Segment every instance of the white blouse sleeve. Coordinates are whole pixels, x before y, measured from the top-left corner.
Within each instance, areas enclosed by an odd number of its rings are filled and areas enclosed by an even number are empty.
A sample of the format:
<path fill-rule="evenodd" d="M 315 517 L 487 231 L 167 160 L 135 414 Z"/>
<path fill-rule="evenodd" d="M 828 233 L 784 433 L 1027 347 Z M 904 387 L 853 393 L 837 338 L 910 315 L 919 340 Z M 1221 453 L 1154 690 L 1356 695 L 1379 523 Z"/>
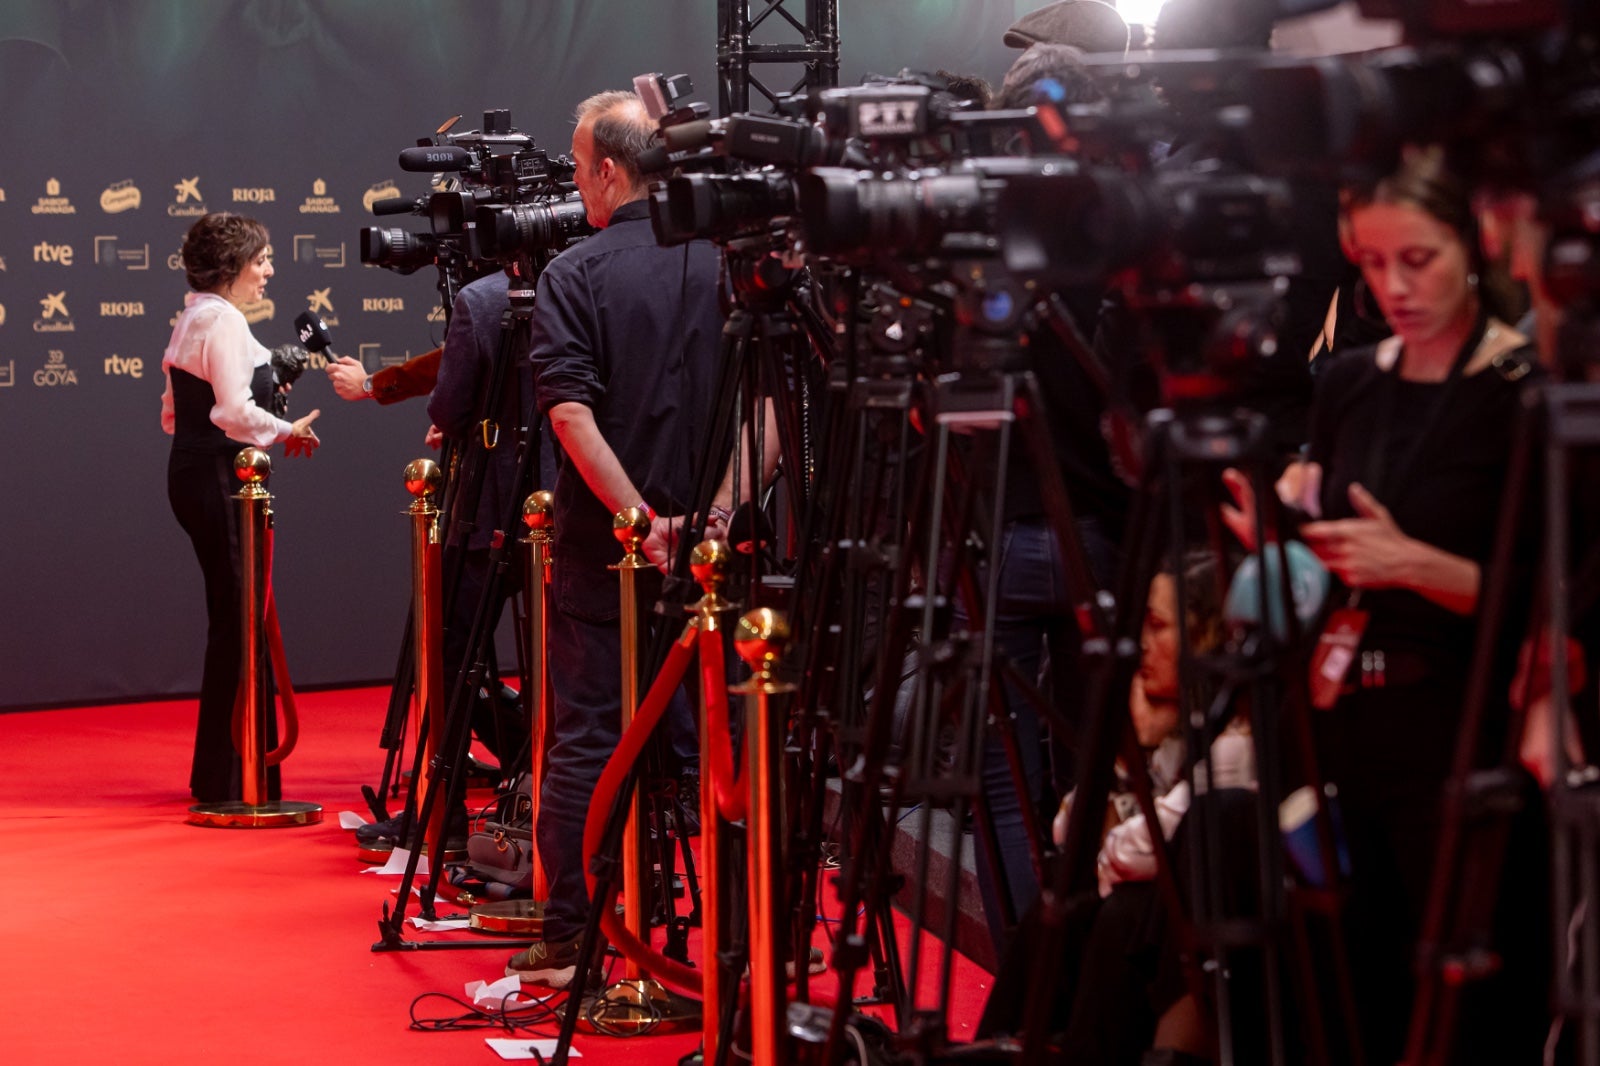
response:
<path fill-rule="evenodd" d="M 199 357 L 201 374 L 211 385 L 216 401 L 209 418 L 232 439 L 265 448 L 289 437 L 292 424 L 253 402 L 250 387 L 255 368 L 266 360 L 267 353 L 251 334 L 247 322 L 240 313 L 216 315 L 201 335 Z"/>

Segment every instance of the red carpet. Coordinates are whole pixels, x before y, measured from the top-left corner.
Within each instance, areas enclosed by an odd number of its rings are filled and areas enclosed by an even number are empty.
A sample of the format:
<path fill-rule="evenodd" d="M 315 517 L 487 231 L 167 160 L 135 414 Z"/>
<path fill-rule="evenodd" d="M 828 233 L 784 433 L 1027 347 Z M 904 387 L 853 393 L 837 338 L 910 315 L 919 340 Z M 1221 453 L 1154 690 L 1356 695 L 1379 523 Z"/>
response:
<path fill-rule="evenodd" d="M 383 902 L 399 879 L 361 874 L 351 835 L 337 827 L 339 810 L 364 811 L 359 786 L 377 781 L 383 761 L 377 742 L 386 689 L 302 694 L 300 746 L 284 765 L 284 798 L 323 804 L 327 819 L 318 826 L 253 830 L 205 829 L 184 823 L 194 710 L 193 700 L 0 715 L 0 865 L 7 904 L 0 919 L 0 1061 L 16 1066 L 77 1061 L 174 1066 L 205 1064 L 500 1062 L 483 1041 L 497 1031 L 416 1032 L 409 1029 L 412 1000 L 429 991 L 460 996 L 467 981 L 498 979 L 511 949 L 495 943 L 482 950 L 372 953 Z M 699 1045 L 698 1031 L 623 1039 L 581 1034 L 574 1045 L 589 1063 L 672 1064 Z M 958 959 L 952 1035 L 966 1040 L 986 993 L 987 975 Z M 458 1013 L 444 1000 L 429 999 L 418 1008 L 428 1018 Z M 431 936 L 408 929 L 411 942 Z"/>

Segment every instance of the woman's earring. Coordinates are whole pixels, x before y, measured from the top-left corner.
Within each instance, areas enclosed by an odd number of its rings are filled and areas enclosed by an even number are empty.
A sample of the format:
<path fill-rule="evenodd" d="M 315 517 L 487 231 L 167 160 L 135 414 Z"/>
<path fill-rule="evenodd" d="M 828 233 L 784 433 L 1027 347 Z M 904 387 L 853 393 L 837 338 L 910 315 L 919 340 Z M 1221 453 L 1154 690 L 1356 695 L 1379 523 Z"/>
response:
<path fill-rule="evenodd" d="M 1470 288 L 1475 289 L 1478 287 L 1479 281 L 1479 276 L 1474 272 L 1470 272 L 1467 277 L 1467 282 Z"/>

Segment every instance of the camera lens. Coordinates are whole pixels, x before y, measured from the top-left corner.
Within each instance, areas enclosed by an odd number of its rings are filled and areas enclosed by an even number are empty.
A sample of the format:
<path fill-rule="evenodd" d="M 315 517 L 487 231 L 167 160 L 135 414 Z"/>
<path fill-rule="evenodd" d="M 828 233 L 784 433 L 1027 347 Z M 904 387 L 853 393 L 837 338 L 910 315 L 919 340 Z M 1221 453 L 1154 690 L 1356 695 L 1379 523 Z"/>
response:
<path fill-rule="evenodd" d="M 476 228 L 483 252 L 489 257 L 502 260 L 540 251 L 558 250 L 593 231 L 587 222 L 586 209 L 579 198 L 546 203 L 479 207 L 476 216 Z"/>
<path fill-rule="evenodd" d="M 383 267 L 405 275 L 435 261 L 438 250 L 438 239 L 431 234 L 415 233 L 398 228 L 365 227 L 360 230 L 360 259 L 362 263 Z"/>

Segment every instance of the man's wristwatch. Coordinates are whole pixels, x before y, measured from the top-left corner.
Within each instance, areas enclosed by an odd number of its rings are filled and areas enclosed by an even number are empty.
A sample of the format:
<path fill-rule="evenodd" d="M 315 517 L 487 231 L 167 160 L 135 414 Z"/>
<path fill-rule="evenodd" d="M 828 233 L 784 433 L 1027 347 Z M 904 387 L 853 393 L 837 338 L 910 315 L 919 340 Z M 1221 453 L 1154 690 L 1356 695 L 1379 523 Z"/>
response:
<path fill-rule="evenodd" d="M 363 393 L 368 396 L 371 396 L 373 391 L 372 379 L 371 375 L 367 375 L 363 380 L 362 389 Z"/>
<path fill-rule="evenodd" d="M 730 526 L 733 512 L 728 509 L 712 503 L 708 509 L 709 517 L 717 523 L 723 526 Z"/>
<path fill-rule="evenodd" d="M 653 523 L 657 516 L 655 510 L 647 503 L 642 500 L 634 506 L 636 509 L 642 512 L 648 521 Z"/>

